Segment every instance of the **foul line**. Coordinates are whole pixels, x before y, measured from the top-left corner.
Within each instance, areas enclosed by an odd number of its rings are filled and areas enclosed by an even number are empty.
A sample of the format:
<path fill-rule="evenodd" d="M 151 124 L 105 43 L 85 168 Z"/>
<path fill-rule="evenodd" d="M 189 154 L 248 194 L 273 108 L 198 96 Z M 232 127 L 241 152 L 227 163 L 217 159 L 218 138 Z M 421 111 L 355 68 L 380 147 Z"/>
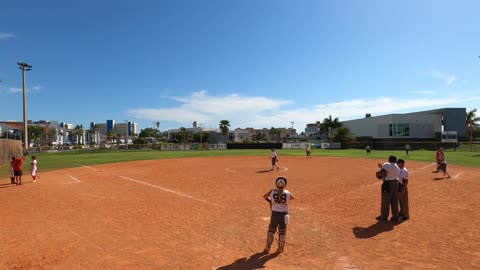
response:
<path fill-rule="evenodd" d="M 453 176 L 452 179 L 456 180 L 462 173 L 463 172 L 459 172 Z"/>
<path fill-rule="evenodd" d="M 82 182 L 80 181 L 75 177 L 71 175 L 67 174 L 67 176 L 68 176 L 73 180 L 76 182 L 67 182 L 70 183 L 78 183 Z"/>
<path fill-rule="evenodd" d="M 417 169 L 418 170 L 420 170 L 425 169 L 434 165 L 436 164 L 434 163 L 432 163 L 428 165 Z"/>
<path fill-rule="evenodd" d="M 234 166 L 232 167 L 226 167 L 225 169 L 226 171 L 235 173 L 240 172 L 232 168 L 244 167 L 242 166 Z M 279 167 L 281 170 L 278 171 L 288 171 L 288 168 L 286 167 Z M 256 168 L 264 168 L 264 166 L 255 166 L 257 167 L 253 167 Z"/>
<path fill-rule="evenodd" d="M 110 173 L 111 174 L 126 180 L 134 182 L 148 186 L 162 190 L 176 195 L 179 196 L 198 201 L 212 205 L 216 206 L 220 206 L 220 205 L 213 203 L 207 201 L 207 200 L 196 198 L 190 195 L 180 192 L 170 189 L 159 186 L 142 181 L 135 179 L 123 176 Z M 82 167 L 90 169 L 96 171 L 103 171 L 89 166 L 83 165 Z"/>
<path fill-rule="evenodd" d="M 179 196 L 194 200 L 209 204 L 216 206 L 220 206 L 220 205 L 213 203 L 207 201 L 203 199 L 199 199 L 187 194 L 170 189 L 159 186 L 142 181 L 127 177 L 123 176 L 117 176 L 123 179 L 141 184 L 155 188 L 162 190 L 166 192 L 172 193 L 178 196 Z"/>

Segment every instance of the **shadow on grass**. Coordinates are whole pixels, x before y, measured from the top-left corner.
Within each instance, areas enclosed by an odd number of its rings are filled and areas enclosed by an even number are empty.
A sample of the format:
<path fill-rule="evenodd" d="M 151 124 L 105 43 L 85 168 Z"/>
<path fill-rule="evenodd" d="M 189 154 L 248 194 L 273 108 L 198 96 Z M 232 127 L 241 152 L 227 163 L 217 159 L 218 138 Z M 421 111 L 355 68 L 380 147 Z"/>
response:
<path fill-rule="evenodd" d="M 269 253 L 260 252 L 252 255 L 248 258 L 244 257 L 245 258 L 241 258 L 230 264 L 217 268 L 217 270 L 237 270 L 256 269 L 265 268 L 265 263 L 266 263 L 270 260 L 278 256 L 280 253 L 277 252 L 268 254 Z"/>

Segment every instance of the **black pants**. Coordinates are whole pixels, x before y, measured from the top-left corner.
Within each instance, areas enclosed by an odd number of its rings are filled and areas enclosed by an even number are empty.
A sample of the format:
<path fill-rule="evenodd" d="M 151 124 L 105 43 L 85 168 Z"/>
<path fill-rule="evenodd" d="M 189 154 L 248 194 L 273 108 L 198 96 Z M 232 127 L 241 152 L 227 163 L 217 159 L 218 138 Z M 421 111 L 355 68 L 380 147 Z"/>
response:
<path fill-rule="evenodd" d="M 399 188 L 399 182 L 396 180 L 387 180 L 382 184 L 381 207 L 381 220 L 387 221 L 391 207 L 392 217 L 394 219 L 398 219 L 399 215 L 399 210 L 398 208 L 399 204 L 398 200 L 399 200 L 398 192 Z"/>

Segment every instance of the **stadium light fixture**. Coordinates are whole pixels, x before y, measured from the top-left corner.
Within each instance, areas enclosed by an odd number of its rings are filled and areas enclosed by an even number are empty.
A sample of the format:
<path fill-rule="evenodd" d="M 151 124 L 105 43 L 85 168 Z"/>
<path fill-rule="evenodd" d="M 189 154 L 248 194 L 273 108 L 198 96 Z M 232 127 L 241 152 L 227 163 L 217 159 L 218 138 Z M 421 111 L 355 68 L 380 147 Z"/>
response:
<path fill-rule="evenodd" d="M 24 62 L 18 62 L 17 64 L 22 71 L 23 87 L 23 113 L 24 139 L 24 152 L 27 152 L 29 146 L 28 139 L 27 111 L 27 105 L 26 84 L 26 71 L 30 71 L 32 68 L 32 66 Z"/>

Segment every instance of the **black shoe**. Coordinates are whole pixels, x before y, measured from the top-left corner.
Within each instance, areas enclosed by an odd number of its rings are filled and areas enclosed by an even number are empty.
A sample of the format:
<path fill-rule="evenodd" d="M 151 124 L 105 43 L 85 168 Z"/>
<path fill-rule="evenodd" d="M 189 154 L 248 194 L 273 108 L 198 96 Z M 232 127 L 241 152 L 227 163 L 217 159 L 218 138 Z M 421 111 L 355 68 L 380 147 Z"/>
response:
<path fill-rule="evenodd" d="M 400 220 L 400 218 L 391 218 L 390 221 L 393 222 L 399 222 Z"/>
<path fill-rule="evenodd" d="M 409 217 L 402 217 L 403 220 L 409 220 Z"/>

